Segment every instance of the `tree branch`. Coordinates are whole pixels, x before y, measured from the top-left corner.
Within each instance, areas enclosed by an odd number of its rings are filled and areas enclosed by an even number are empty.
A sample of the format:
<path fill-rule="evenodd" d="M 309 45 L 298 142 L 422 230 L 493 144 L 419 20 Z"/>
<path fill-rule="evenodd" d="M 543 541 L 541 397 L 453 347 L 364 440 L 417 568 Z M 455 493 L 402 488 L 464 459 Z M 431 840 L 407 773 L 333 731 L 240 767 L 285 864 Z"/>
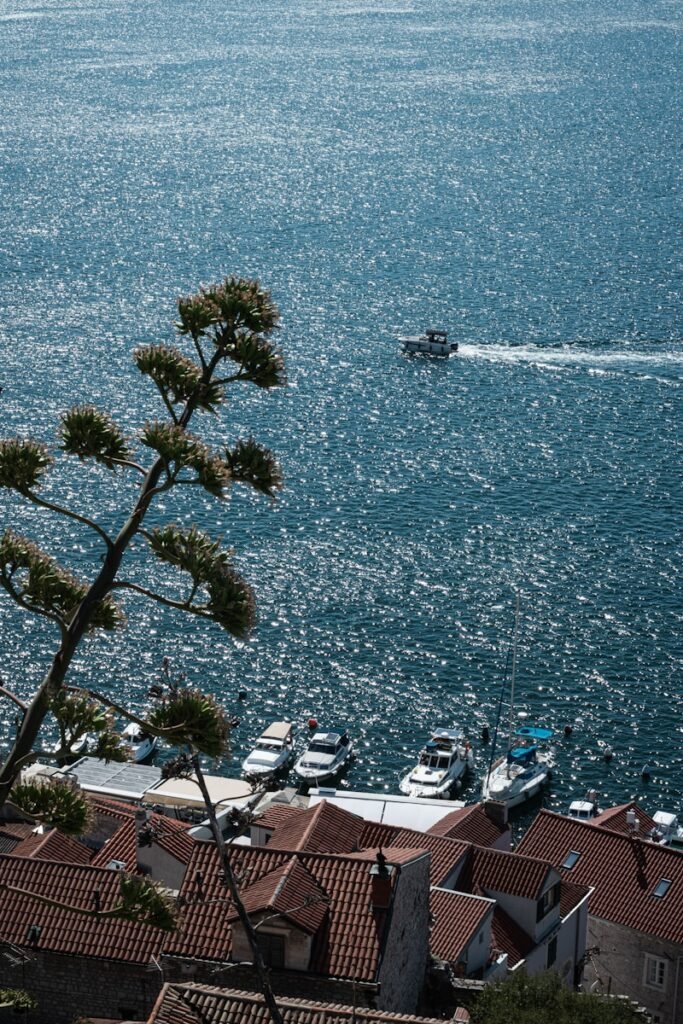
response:
<path fill-rule="evenodd" d="M 211 617 L 197 607 L 193 607 L 187 602 L 181 602 L 158 594 L 138 584 L 128 581 L 115 581 L 110 589 L 127 589 L 140 594 L 168 607 L 178 610 L 188 611 L 203 617 Z"/>
<path fill-rule="evenodd" d="M 62 636 L 64 635 L 68 627 L 66 622 L 59 616 L 55 613 L 50 612 L 43 608 L 34 605 L 27 601 L 15 588 L 9 577 L 3 571 L 0 575 L 0 584 L 15 602 L 22 608 L 34 614 L 42 616 L 54 622 L 59 626 Z"/>
<path fill-rule="evenodd" d="M 171 727 L 163 728 L 154 727 L 146 720 L 137 716 L 128 709 L 118 704 L 110 698 L 105 696 L 97 691 L 84 687 L 66 685 L 62 688 L 67 692 L 84 693 L 105 706 L 110 708 L 128 720 L 139 725 L 150 734 L 157 735 L 161 738 L 171 739 L 173 734 L 186 727 L 186 722 Z"/>
<path fill-rule="evenodd" d="M 95 522 L 87 517 L 42 498 L 33 492 L 27 490 L 23 494 L 35 504 L 74 520 L 94 530 L 104 541 L 108 549 L 112 548 L 113 542 L 104 529 Z"/>
<path fill-rule="evenodd" d="M 24 711 L 26 711 L 28 706 L 25 702 L 9 690 L 4 687 L 5 686 L 0 685 L 0 695 L 4 696 L 11 700 L 20 708 Z"/>
<path fill-rule="evenodd" d="M 142 466 L 136 463 L 131 460 L 111 458 L 110 460 L 111 464 L 134 469 L 144 476 L 147 476 L 147 470 Z"/>

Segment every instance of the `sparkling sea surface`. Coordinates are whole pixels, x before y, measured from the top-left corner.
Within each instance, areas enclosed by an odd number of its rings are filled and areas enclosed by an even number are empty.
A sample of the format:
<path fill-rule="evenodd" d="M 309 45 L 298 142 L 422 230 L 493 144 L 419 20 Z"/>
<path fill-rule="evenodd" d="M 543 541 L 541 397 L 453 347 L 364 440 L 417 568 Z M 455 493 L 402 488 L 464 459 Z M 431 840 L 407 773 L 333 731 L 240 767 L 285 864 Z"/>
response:
<path fill-rule="evenodd" d="M 513 624 L 515 589 L 521 592 L 518 705 L 533 723 L 558 729 L 557 766 L 545 803 L 559 810 L 592 786 L 610 803 L 637 796 L 648 810 L 683 810 L 682 388 L 683 11 L 680 0 L 478 0 L 330 0 L 168 1 L 0 0 L 0 384 L 0 435 L 27 434 L 53 443 L 60 410 L 80 401 L 101 404 L 131 433 L 162 410 L 129 355 L 138 343 L 172 341 L 176 297 L 231 272 L 260 277 L 280 306 L 290 386 L 277 392 L 237 391 L 221 421 L 202 419 L 200 431 L 217 445 L 251 433 L 279 453 L 287 487 L 276 504 L 238 490 L 225 506 L 186 491 L 156 506 L 155 521 L 197 522 L 235 546 L 237 563 L 256 588 L 261 622 L 248 642 L 234 643 L 216 628 L 131 599 L 127 633 L 90 639 L 78 652 L 72 680 L 110 691 L 140 710 L 164 655 L 242 719 L 222 772 L 233 773 L 265 722 L 287 716 L 302 728 L 313 714 L 323 727 L 348 726 L 358 755 L 342 785 L 392 792 L 432 726 L 460 724 L 473 736 L 482 773 L 489 754 L 478 742 L 483 724 L 493 726 Z M 0 675 L 24 696 L 38 683 L 55 649 L 55 632 L 1 600 Z M 0 494 L 0 525 L 24 530 L 86 577 L 101 554 L 87 532 Z M 134 498 L 133 483 L 71 463 L 45 490 L 114 529 Z M 458 357 L 435 362 L 401 356 L 397 337 L 443 326 L 461 343 Z M 125 563 L 126 577 L 164 588 L 164 572 L 135 549 Z M 0 740 L 14 730 L 13 707 L 0 703 Z M 477 797 L 476 778 L 462 796 Z"/>

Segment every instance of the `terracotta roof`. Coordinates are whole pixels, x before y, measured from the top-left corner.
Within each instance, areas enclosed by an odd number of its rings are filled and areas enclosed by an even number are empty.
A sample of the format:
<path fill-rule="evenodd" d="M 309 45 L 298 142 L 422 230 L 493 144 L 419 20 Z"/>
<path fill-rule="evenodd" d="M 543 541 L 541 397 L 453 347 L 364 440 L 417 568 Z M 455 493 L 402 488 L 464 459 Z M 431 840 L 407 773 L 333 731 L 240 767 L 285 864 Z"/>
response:
<path fill-rule="evenodd" d="M 361 847 L 375 849 L 389 847 L 428 850 L 431 856 L 430 867 L 430 881 L 432 885 L 441 885 L 467 853 L 468 845 L 456 840 L 423 832 L 367 822 L 360 838 Z"/>
<path fill-rule="evenodd" d="M 550 861 L 503 851 L 471 846 L 464 869 L 458 877 L 457 886 L 460 891 L 479 892 L 489 895 L 500 892 L 527 899 L 538 899 L 546 887 L 548 875 L 555 872 Z"/>
<path fill-rule="evenodd" d="M 137 824 L 134 816 L 123 817 L 121 825 L 93 857 L 92 864 L 105 867 L 113 860 L 117 860 L 125 864 L 128 871 L 132 873 L 139 873 L 137 858 Z M 155 842 L 182 864 L 188 864 L 195 844 L 189 834 L 189 825 L 166 816 L 151 812 L 148 816 L 147 826 L 151 829 Z"/>
<path fill-rule="evenodd" d="M 2 914 L 0 918 L 0 938 L 20 946 L 29 946 L 27 937 L 32 924 L 41 928 L 34 948 L 61 953 L 144 964 L 161 951 L 164 933 L 148 925 L 113 919 L 87 916 L 62 907 L 49 905 L 32 898 L 31 892 L 87 910 L 93 910 L 94 896 L 98 892 L 102 911 L 113 908 L 119 902 L 119 872 L 85 865 L 60 863 L 0 855 L 0 891 L 2 895 Z M 8 885 L 22 891 L 13 891 Z"/>
<path fill-rule="evenodd" d="M 0 851 L 19 857 L 27 857 L 71 863 L 90 863 L 91 851 L 76 840 L 62 834 L 55 827 L 40 831 L 37 825 L 25 823 L 8 823 L 0 827 Z"/>
<path fill-rule="evenodd" d="M 276 826 L 269 844 L 273 848 L 290 851 L 303 850 L 328 853 L 347 853 L 359 849 L 359 838 L 365 824 L 364 819 L 324 800 L 295 816 L 289 816 Z"/>
<path fill-rule="evenodd" d="M 537 816 L 517 849 L 524 854 L 540 853 L 557 866 L 563 878 L 574 883 L 593 886 L 595 891 L 590 896 L 589 911 L 592 915 L 661 939 L 683 944 L 683 855 L 678 851 L 641 839 L 543 810 Z M 662 878 L 672 883 L 663 897 L 653 895 Z M 563 864 L 571 852 L 579 854 L 572 868 L 562 868 Z"/>
<path fill-rule="evenodd" d="M 136 831 L 134 818 L 130 818 L 123 821 L 121 825 L 97 852 L 92 859 L 92 864 L 101 867 L 106 867 L 113 859 L 125 865 L 126 870 L 132 873 L 138 873 L 137 856 Z"/>
<path fill-rule="evenodd" d="M 482 804 L 476 803 L 451 812 L 428 829 L 430 834 L 456 839 L 487 847 L 492 846 L 503 835 L 509 831 L 509 827 L 496 824 L 486 813 Z"/>
<path fill-rule="evenodd" d="M 307 869 L 301 865 L 295 856 L 291 859 L 261 878 L 256 883 L 242 890 L 243 903 L 247 913 L 251 915 L 266 911 L 278 915 L 291 921 L 304 931 L 313 934 L 317 931 L 327 912 L 328 896 L 320 887 Z M 225 919 L 232 921 L 238 917 L 236 909 L 232 908 Z"/>
<path fill-rule="evenodd" d="M 507 954 L 509 967 L 513 967 L 528 956 L 535 944 L 533 939 L 497 904 L 494 911 L 492 926 L 492 945 L 497 949 Z"/>
<path fill-rule="evenodd" d="M 254 826 L 273 830 L 286 821 L 298 817 L 306 811 L 303 808 L 281 803 L 275 801 L 269 805 L 267 809 L 254 820 Z"/>
<path fill-rule="evenodd" d="M 588 822 L 593 825 L 630 835 L 631 831 L 627 824 L 627 812 L 633 810 L 639 822 L 639 830 L 641 835 L 645 835 L 656 827 L 655 820 L 634 801 L 628 803 L 605 810 Z"/>
<path fill-rule="evenodd" d="M 432 888 L 430 895 L 430 909 L 434 923 L 430 935 L 430 952 L 440 960 L 456 964 L 474 936 L 484 923 L 487 917 L 493 913 L 494 901 L 444 889 Z"/>
<path fill-rule="evenodd" d="M 371 876 L 367 860 L 353 856 L 298 852 L 295 858 L 329 899 L 325 921 L 314 939 L 310 970 L 317 973 L 374 982 L 383 948 L 385 914 L 371 909 Z M 171 955 L 221 961 L 229 961 L 232 947 L 231 927 L 226 919 L 231 915 L 231 899 L 222 880 L 218 855 L 213 844 L 198 843 L 194 851 L 180 893 L 184 906 L 181 929 L 166 940 L 165 952 Z M 292 861 L 291 854 L 268 847 L 234 847 L 231 852 L 231 863 L 243 889 L 250 889 L 266 876 Z M 412 860 L 421 856 L 413 851 Z"/>
<path fill-rule="evenodd" d="M 166 984 L 147 1024 L 248 1024 L 270 1024 L 270 1017 L 261 994 L 251 993 L 192 984 Z M 444 1024 L 431 1019 L 363 1008 L 315 1002 L 278 996 L 277 1003 L 286 1024 Z M 461 1008 L 453 1019 L 467 1023 L 469 1016 Z"/>

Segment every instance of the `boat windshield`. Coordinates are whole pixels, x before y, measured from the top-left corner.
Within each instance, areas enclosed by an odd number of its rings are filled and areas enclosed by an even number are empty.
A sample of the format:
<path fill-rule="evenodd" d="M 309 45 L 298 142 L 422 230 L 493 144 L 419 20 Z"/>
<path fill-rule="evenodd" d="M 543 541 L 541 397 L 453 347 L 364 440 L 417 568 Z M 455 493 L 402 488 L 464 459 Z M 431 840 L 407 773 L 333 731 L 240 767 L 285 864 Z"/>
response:
<path fill-rule="evenodd" d="M 427 752 L 423 752 L 420 757 L 420 766 L 441 770 L 447 770 L 451 761 L 448 757 L 431 754 Z"/>
<path fill-rule="evenodd" d="M 308 749 L 308 753 L 334 754 L 336 751 L 336 746 L 318 741 L 311 743 Z"/>

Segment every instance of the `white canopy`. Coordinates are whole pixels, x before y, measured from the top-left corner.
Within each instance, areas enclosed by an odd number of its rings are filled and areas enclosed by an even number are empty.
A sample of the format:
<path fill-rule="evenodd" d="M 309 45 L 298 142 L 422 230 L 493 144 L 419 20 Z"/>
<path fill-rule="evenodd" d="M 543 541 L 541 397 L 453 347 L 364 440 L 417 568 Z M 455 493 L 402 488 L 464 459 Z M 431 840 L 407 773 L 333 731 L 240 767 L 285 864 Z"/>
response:
<path fill-rule="evenodd" d="M 144 799 L 145 803 L 187 808 L 203 808 L 204 802 L 196 778 L 192 777 L 185 779 L 170 779 L 162 782 L 146 791 Z M 232 806 L 242 806 L 254 792 L 252 788 L 246 781 L 216 776 L 204 775 L 211 801 L 219 810 Z"/>

